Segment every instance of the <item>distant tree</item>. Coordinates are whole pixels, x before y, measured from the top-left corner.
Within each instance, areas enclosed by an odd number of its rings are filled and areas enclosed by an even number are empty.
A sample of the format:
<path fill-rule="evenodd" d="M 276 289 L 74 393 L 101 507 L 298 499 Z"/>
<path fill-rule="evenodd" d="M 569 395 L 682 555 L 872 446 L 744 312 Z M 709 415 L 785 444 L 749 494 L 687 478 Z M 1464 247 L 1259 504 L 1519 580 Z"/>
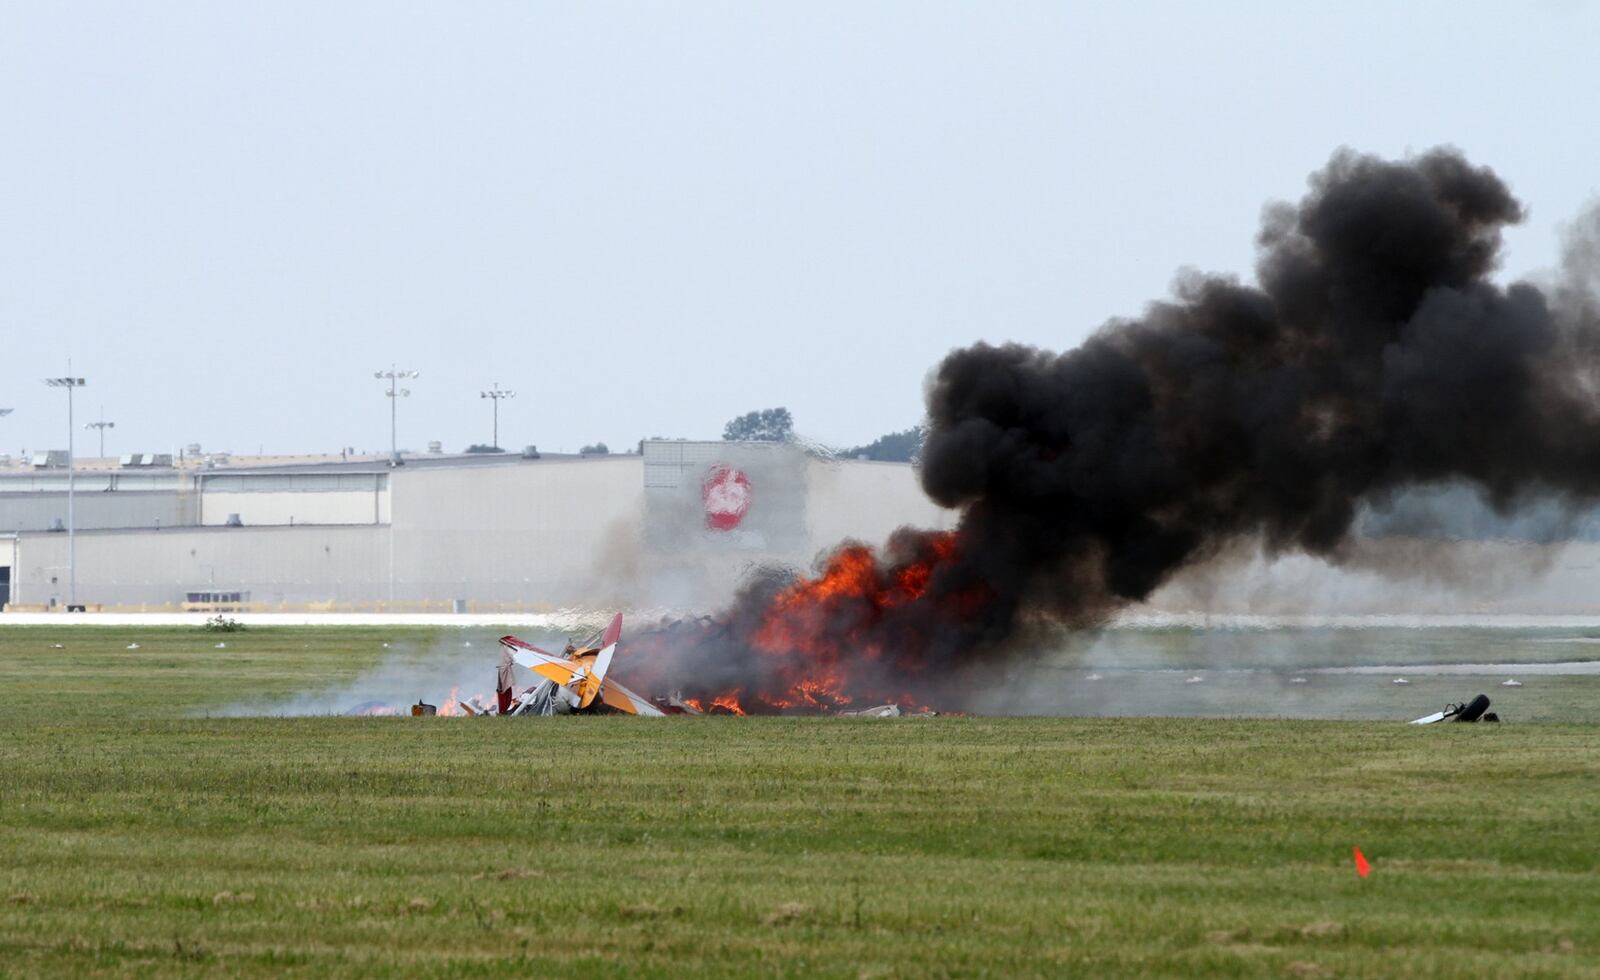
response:
<path fill-rule="evenodd" d="M 503 449 L 497 446 L 493 446 L 485 444 L 474 444 L 469 446 L 465 449 L 465 453 L 471 454 L 496 453 L 504 453 Z"/>
<path fill-rule="evenodd" d="M 607 446 L 603 441 L 598 443 L 589 445 L 582 446 L 579 451 L 580 455 L 608 455 L 610 452 Z"/>
<path fill-rule="evenodd" d="M 786 407 L 749 412 L 728 422 L 723 433 L 723 440 L 736 441 L 785 442 L 793 439 L 793 419 Z"/>
<path fill-rule="evenodd" d="M 866 445 L 847 450 L 842 454 L 850 458 L 865 457 L 870 460 L 883 461 L 909 462 L 916 458 L 922 447 L 924 432 L 923 427 L 917 426 L 903 431 L 887 434 Z"/>

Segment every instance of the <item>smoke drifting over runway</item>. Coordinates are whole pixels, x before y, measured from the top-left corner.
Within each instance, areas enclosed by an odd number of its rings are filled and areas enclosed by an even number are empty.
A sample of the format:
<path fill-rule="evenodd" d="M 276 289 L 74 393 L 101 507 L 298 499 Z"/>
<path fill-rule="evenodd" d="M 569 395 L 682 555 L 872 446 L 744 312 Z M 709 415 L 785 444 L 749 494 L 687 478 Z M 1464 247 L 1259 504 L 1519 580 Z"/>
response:
<path fill-rule="evenodd" d="M 1585 503 L 1600 495 L 1600 322 L 1594 297 L 1593 239 L 1575 236 L 1565 279 L 1553 288 L 1492 283 L 1504 227 L 1522 218 L 1522 207 L 1499 177 L 1447 148 L 1400 162 L 1340 151 L 1313 178 L 1303 201 L 1268 208 L 1258 240 L 1257 286 L 1222 276 L 1189 275 L 1139 319 L 1112 322 L 1071 352 L 981 344 L 949 354 L 930 379 L 921 479 L 932 500 L 962 513 L 955 533 L 901 530 L 882 553 L 851 543 L 824 560 L 815 578 L 759 577 L 715 623 L 686 625 L 645 638 L 662 679 L 701 678 L 715 689 L 740 691 L 745 708 L 928 695 L 952 669 L 982 664 L 1015 649 L 1022 623 L 1088 625 L 1145 598 L 1177 572 L 1243 540 L 1258 540 L 1272 553 L 1294 550 L 1338 560 L 1360 509 L 1404 488 L 1447 480 L 1475 486 L 1501 511 L 1535 498 Z"/>

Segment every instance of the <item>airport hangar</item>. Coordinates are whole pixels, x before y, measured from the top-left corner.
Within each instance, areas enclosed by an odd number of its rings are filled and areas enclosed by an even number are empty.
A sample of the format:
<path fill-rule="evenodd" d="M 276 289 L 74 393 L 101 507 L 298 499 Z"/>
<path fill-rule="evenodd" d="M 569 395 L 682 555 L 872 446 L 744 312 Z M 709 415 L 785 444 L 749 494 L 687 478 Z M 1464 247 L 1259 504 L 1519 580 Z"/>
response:
<path fill-rule="evenodd" d="M 433 611 L 541 611 L 569 605 L 698 608 L 719 604 L 748 569 L 763 562 L 808 567 L 819 553 L 848 537 L 879 544 L 901 524 L 949 528 L 955 516 L 927 501 L 909 464 L 833 458 L 789 444 L 647 440 L 638 454 L 582 456 L 522 454 L 410 455 L 396 468 L 378 460 L 269 466 L 151 466 L 151 457 L 75 472 L 76 604 L 92 609 L 155 610 L 199 609 Z M 42 461 L 32 469 L 0 472 L 0 599 L 12 610 L 64 609 L 70 596 L 66 469 Z"/>
<path fill-rule="evenodd" d="M 173 467 L 164 456 L 85 461 L 75 477 L 76 604 L 92 609 L 162 611 L 541 612 L 564 607 L 709 611 L 722 607 L 747 572 L 759 563 L 809 568 L 817 556 L 848 537 L 879 545 L 900 525 L 951 528 L 956 515 L 929 502 L 909 464 L 840 459 L 788 444 L 647 440 L 638 454 L 587 456 L 523 454 L 411 455 L 393 469 L 383 459 L 300 461 L 278 465 L 232 462 Z M 1154 612 L 1225 614 L 1600 614 L 1594 576 L 1600 565 L 1600 509 L 1574 515 L 1554 503 L 1503 517 L 1464 487 L 1414 492 L 1357 522 L 1369 559 L 1342 568 L 1308 556 L 1235 565 L 1227 575 L 1178 576 L 1141 608 Z M 65 454 L 41 454 L 28 468 L 0 468 L 0 601 L 10 611 L 64 610 L 72 595 L 68 556 Z M 1396 578 L 1372 569 L 1374 556 L 1413 573 Z"/>

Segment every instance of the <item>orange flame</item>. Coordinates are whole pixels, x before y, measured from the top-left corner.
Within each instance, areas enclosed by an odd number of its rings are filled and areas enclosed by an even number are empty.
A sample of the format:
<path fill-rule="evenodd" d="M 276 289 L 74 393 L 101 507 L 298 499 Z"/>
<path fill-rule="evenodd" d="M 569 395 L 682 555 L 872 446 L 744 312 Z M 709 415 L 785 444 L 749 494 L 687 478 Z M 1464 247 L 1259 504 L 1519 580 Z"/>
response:
<path fill-rule="evenodd" d="M 702 714 L 729 713 L 742 716 L 747 714 L 746 710 L 741 706 L 738 699 L 741 692 L 737 689 L 731 692 L 719 695 L 713 698 L 682 698 L 683 702 L 689 705 Z"/>
<path fill-rule="evenodd" d="M 451 716 L 457 714 L 459 707 L 459 694 L 460 688 L 458 684 L 457 686 L 452 687 L 449 698 L 438 708 L 437 715 L 442 716 Z"/>
<path fill-rule="evenodd" d="M 860 543 L 845 544 L 826 559 L 816 576 L 797 578 L 764 599 L 762 605 L 722 621 L 674 624 L 655 636 L 641 638 L 634 654 L 663 665 L 661 676 L 644 678 L 643 683 L 678 687 L 695 684 L 693 673 L 672 675 L 673 649 L 694 650 L 705 644 L 729 657 L 753 657 L 747 684 L 722 690 L 700 691 L 684 701 L 702 712 L 714 709 L 748 713 L 826 713 L 893 701 L 905 711 L 927 710 L 906 689 L 920 690 L 936 677 L 917 680 L 929 666 L 928 646 L 940 631 L 965 628 L 979 620 L 993 597 L 984 584 L 966 585 L 970 578 L 938 578 L 959 551 L 956 532 L 906 532 L 891 540 L 886 556 Z M 651 655 L 640 649 L 654 641 L 666 647 Z"/>
<path fill-rule="evenodd" d="M 742 716 L 747 713 L 738 702 L 736 694 L 723 695 L 711 700 L 712 708 L 720 708 L 733 714 Z"/>

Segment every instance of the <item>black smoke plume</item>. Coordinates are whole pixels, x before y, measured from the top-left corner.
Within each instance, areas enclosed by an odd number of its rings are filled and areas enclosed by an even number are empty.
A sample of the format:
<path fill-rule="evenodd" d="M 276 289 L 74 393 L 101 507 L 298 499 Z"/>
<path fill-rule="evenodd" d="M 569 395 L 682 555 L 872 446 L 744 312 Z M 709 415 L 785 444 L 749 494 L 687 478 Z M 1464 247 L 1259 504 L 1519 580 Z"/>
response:
<path fill-rule="evenodd" d="M 796 677 L 835 674 L 844 679 L 818 697 L 860 700 L 923 693 L 951 668 L 985 663 L 1013 649 L 1022 623 L 1090 624 L 1145 598 L 1175 573 L 1244 538 L 1337 560 L 1359 508 L 1409 486 L 1447 480 L 1475 485 L 1502 511 L 1536 496 L 1581 501 L 1600 496 L 1600 328 L 1579 267 L 1558 290 L 1492 283 L 1504 227 L 1522 218 L 1522 207 L 1498 177 L 1449 148 L 1398 162 L 1341 151 L 1317 174 L 1300 204 L 1269 207 L 1258 240 L 1257 286 L 1223 276 L 1189 275 L 1139 319 L 1110 323 L 1077 348 L 1060 354 L 1021 345 L 978 345 L 949 354 L 930 378 L 921 481 L 931 499 L 962 514 L 953 537 L 903 528 L 879 556 L 856 544 L 823 560 L 817 579 L 760 578 L 747 585 L 723 617 L 658 633 L 663 679 L 715 689 L 741 688 L 746 706 L 793 703 Z"/>

